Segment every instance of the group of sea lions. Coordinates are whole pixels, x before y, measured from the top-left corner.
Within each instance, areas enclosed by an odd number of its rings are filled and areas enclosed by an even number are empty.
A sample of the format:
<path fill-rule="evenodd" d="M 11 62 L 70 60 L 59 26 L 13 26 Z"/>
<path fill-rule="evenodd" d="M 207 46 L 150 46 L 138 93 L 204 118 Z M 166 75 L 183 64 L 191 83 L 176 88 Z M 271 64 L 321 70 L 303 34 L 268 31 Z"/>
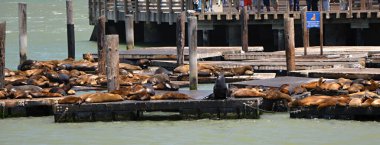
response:
<path fill-rule="evenodd" d="M 253 67 L 249 65 L 232 68 L 225 68 L 203 63 L 198 63 L 197 66 L 198 72 L 198 76 L 206 76 L 204 77 L 213 76 L 218 76 L 222 73 L 225 77 L 230 76 L 250 75 L 254 74 L 253 73 Z M 188 75 L 190 70 L 190 67 L 187 63 L 186 65 L 182 65 L 177 67 L 173 70 L 174 72 L 175 73 L 183 75 Z"/>
<path fill-rule="evenodd" d="M 290 107 L 301 106 L 317 106 L 317 109 L 321 109 L 326 107 L 335 106 L 363 107 L 367 107 L 371 106 L 376 107 L 380 107 L 380 97 L 378 94 L 379 84 L 373 80 L 365 80 L 361 79 L 353 80 L 343 78 L 339 78 L 338 80 L 328 82 L 321 78 L 317 81 L 316 81 L 301 85 L 301 87 L 305 88 L 310 91 L 310 90 L 327 91 L 342 91 L 346 94 L 334 95 L 315 94 L 302 99 L 298 99 L 291 102 L 289 104 Z"/>

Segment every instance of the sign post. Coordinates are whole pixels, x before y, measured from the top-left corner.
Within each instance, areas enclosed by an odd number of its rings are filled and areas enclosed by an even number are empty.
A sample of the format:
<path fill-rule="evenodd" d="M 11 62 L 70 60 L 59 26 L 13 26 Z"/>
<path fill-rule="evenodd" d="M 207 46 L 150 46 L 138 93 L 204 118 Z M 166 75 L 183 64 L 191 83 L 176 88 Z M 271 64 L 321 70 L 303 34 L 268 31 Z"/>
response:
<path fill-rule="evenodd" d="M 306 27 L 307 29 L 314 28 L 319 28 L 320 30 L 320 55 L 323 55 L 323 14 L 322 12 L 312 11 L 310 12 L 306 12 Z"/>

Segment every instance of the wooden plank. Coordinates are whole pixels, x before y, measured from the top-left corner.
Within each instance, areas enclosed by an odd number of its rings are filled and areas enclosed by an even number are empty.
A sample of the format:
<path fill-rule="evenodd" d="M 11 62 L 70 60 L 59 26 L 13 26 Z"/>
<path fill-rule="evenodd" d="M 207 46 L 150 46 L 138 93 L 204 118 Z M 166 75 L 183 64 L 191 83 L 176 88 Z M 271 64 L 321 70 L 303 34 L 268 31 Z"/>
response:
<path fill-rule="evenodd" d="M 115 90 L 118 90 L 120 86 L 119 81 L 119 53 L 118 49 L 119 45 L 119 36 L 117 35 L 106 35 L 106 54 L 106 68 L 107 82 L 107 86 L 108 92 Z"/>
<path fill-rule="evenodd" d="M 18 8 L 19 26 L 19 48 L 20 64 L 27 60 L 27 16 L 26 11 L 27 7 L 26 3 L 20 3 L 18 4 Z"/>
<path fill-rule="evenodd" d="M 4 76 L 5 62 L 5 44 L 6 40 L 5 42 L 6 34 L 6 23 L 5 21 L 1 21 L 0 24 L 0 89 L 3 89 L 5 85 L 4 81 L 4 77 L 5 75 Z"/>

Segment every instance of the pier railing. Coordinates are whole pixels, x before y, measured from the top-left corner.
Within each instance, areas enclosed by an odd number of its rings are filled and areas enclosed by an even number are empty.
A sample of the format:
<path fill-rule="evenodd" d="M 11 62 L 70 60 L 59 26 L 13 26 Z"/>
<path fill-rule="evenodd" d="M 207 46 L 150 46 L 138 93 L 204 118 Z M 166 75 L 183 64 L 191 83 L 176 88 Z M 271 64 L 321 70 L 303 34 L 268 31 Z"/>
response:
<path fill-rule="evenodd" d="M 145 23 L 155 22 L 159 23 L 163 22 L 167 22 L 170 24 L 174 23 L 178 14 L 182 11 L 190 10 L 194 10 L 193 4 L 193 0 L 88 0 L 89 4 L 89 20 L 91 25 L 95 24 L 99 16 L 105 15 L 108 20 L 119 21 L 124 21 L 125 14 L 133 14 L 135 22 L 147 22 Z M 201 8 L 195 14 L 198 18 L 198 20 L 226 20 L 230 21 L 235 20 L 239 20 L 240 13 L 238 5 L 239 5 L 239 0 L 219 0 L 207 1 L 203 0 Z M 342 10 L 342 9 L 338 0 L 332 0 L 330 3 L 330 11 L 324 11 L 325 18 L 329 18 L 331 14 L 338 18 L 360 18 L 364 15 L 371 17 L 372 13 L 376 13 L 375 16 L 380 17 L 378 13 L 379 9 L 379 4 L 377 0 L 347 0 L 347 7 Z M 258 3 L 264 0 L 254 0 L 259 2 L 254 3 L 254 11 L 248 11 L 249 16 L 250 14 L 255 19 L 281 19 L 281 17 L 285 17 L 284 14 L 288 14 L 296 19 L 300 19 L 300 11 L 293 11 L 289 9 L 289 0 L 278 0 L 278 9 L 276 12 L 271 5 L 271 11 L 267 11 L 265 7 L 258 6 Z M 300 8 L 306 6 L 306 0 L 300 0 Z"/>

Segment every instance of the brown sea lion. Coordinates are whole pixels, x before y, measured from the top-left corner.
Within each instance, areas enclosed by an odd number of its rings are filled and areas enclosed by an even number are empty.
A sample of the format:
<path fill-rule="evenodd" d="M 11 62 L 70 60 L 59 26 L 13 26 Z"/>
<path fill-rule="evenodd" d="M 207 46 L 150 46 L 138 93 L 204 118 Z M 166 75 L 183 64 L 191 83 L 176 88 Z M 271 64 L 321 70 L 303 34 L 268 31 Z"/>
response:
<path fill-rule="evenodd" d="M 19 75 L 23 75 L 28 77 L 36 75 L 40 75 L 43 74 L 44 70 L 45 69 L 29 69 L 31 70 L 27 70 L 18 72 Z"/>
<path fill-rule="evenodd" d="M 296 94 L 301 94 L 307 91 L 304 87 L 298 86 L 297 85 L 294 89 L 293 94 L 298 95 Z"/>
<path fill-rule="evenodd" d="M 83 59 L 88 61 L 91 62 L 95 62 L 95 58 L 94 60 L 93 55 L 89 54 L 91 53 L 87 53 L 83 55 Z"/>
<path fill-rule="evenodd" d="M 335 82 L 325 82 L 321 84 L 317 87 L 318 89 L 318 87 L 322 90 L 332 91 L 336 91 L 340 90 L 341 86 L 341 85 Z"/>
<path fill-rule="evenodd" d="M 4 77 L 8 77 L 16 75 L 16 73 L 7 68 L 5 68 L 4 71 Z"/>
<path fill-rule="evenodd" d="M 352 85 L 347 89 L 349 93 L 355 93 L 359 92 L 364 91 L 364 85 L 356 83 L 352 83 L 354 84 L 350 84 Z"/>
<path fill-rule="evenodd" d="M 375 99 L 371 104 L 372 107 L 380 107 L 380 99 Z"/>
<path fill-rule="evenodd" d="M 253 97 L 264 97 L 266 94 L 259 91 L 258 89 L 254 88 L 240 88 L 242 89 L 238 89 L 232 92 L 231 95 L 233 97 L 238 98 Z"/>
<path fill-rule="evenodd" d="M 280 99 L 284 99 L 288 101 L 289 102 L 293 101 L 292 100 L 291 97 L 287 94 L 283 93 L 276 89 L 270 89 L 265 92 L 263 93 L 267 94 L 262 98 L 266 99 L 275 100 Z"/>
<path fill-rule="evenodd" d="M 376 93 L 368 91 L 361 91 L 363 92 L 359 92 L 350 94 L 348 95 L 352 98 L 360 98 L 367 97 L 376 98 L 380 98 L 380 96 Z"/>
<path fill-rule="evenodd" d="M 192 99 L 189 95 L 181 93 L 173 92 L 168 92 L 162 95 L 156 95 L 151 97 L 151 100 L 185 100 Z"/>
<path fill-rule="evenodd" d="M 369 83 L 370 81 L 370 85 L 369 86 L 365 86 L 365 90 L 374 91 L 378 89 L 379 88 L 379 84 L 374 81 L 375 80 L 370 80 Z"/>
<path fill-rule="evenodd" d="M 94 93 L 86 97 L 85 102 L 90 103 L 94 103 L 111 102 L 122 101 L 124 100 L 121 96 L 117 94 L 105 93 Z"/>
<path fill-rule="evenodd" d="M 0 92 L 0 99 L 6 99 L 8 97 L 8 93 L 7 93 L 6 89 L 1 89 Z"/>
<path fill-rule="evenodd" d="M 321 109 L 325 107 L 338 105 L 343 106 L 347 105 L 352 100 L 347 96 L 330 96 L 323 95 L 319 96 L 309 96 L 300 100 L 291 101 L 290 106 L 318 106 L 318 109 Z"/>
<path fill-rule="evenodd" d="M 139 66 L 137 66 L 125 63 L 119 63 L 119 67 L 120 69 L 131 70 L 140 70 L 143 69 Z"/>
<path fill-rule="evenodd" d="M 343 78 L 339 78 L 337 81 L 339 82 L 337 83 L 341 85 L 343 90 L 344 90 L 348 89 L 351 85 L 352 84 L 352 80 Z"/>
<path fill-rule="evenodd" d="M 363 99 L 363 101 L 361 102 L 363 102 L 360 107 L 365 107 L 363 108 L 371 106 L 371 103 L 375 100 L 372 98 L 365 97 L 367 98 Z"/>
<path fill-rule="evenodd" d="M 136 63 L 139 67 L 143 69 L 147 69 L 148 67 L 152 65 L 152 64 L 151 60 L 147 59 L 141 59 L 136 62 Z"/>
<path fill-rule="evenodd" d="M 303 84 L 300 86 L 308 90 L 314 90 L 315 89 L 319 86 L 324 82 L 323 79 L 324 78 L 320 78 L 318 81 L 308 82 L 310 83 Z"/>
<path fill-rule="evenodd" d="M 282 85 L 281 85 L 279 89 L 280 91 L 280 92 L 290 95 L 291 93 L 289 89 L 290 89 L 290 85 L 288 84 L 284 84 Z"/>
<path fill-rule="evenodd" d="M 84 101 L 79 97 L 73 96 L 66 96 L 68 97 L 64 97 L 63 99 L 58 100 L 58 104 L 80 104 Z"/>
<path fill-rule="evenodd" d="M 348 105 L 351 107 L 360 107 L 362 103 L 362 99 L 360 98 L 352 98 Z"/>
<path fill-rule="evenodd" d="M 253 67 L 249 65 L 245 66 L 244 66 L 233 68 L 232 67 L 232 72 L 236 75 L 246 75 L 246 71 L 248 71 L 250 73 L 249 71 L 252 71 L 253 73 Z"/>
<path fill-rule="evenodd" d="M 30 95 L 34 98 L 40 98 L 55 97 L 62 97 L 63 95 L 59 93 L 54 93 L 46 92 L 40 91 L 42 92 L 31 92 Z"/>

